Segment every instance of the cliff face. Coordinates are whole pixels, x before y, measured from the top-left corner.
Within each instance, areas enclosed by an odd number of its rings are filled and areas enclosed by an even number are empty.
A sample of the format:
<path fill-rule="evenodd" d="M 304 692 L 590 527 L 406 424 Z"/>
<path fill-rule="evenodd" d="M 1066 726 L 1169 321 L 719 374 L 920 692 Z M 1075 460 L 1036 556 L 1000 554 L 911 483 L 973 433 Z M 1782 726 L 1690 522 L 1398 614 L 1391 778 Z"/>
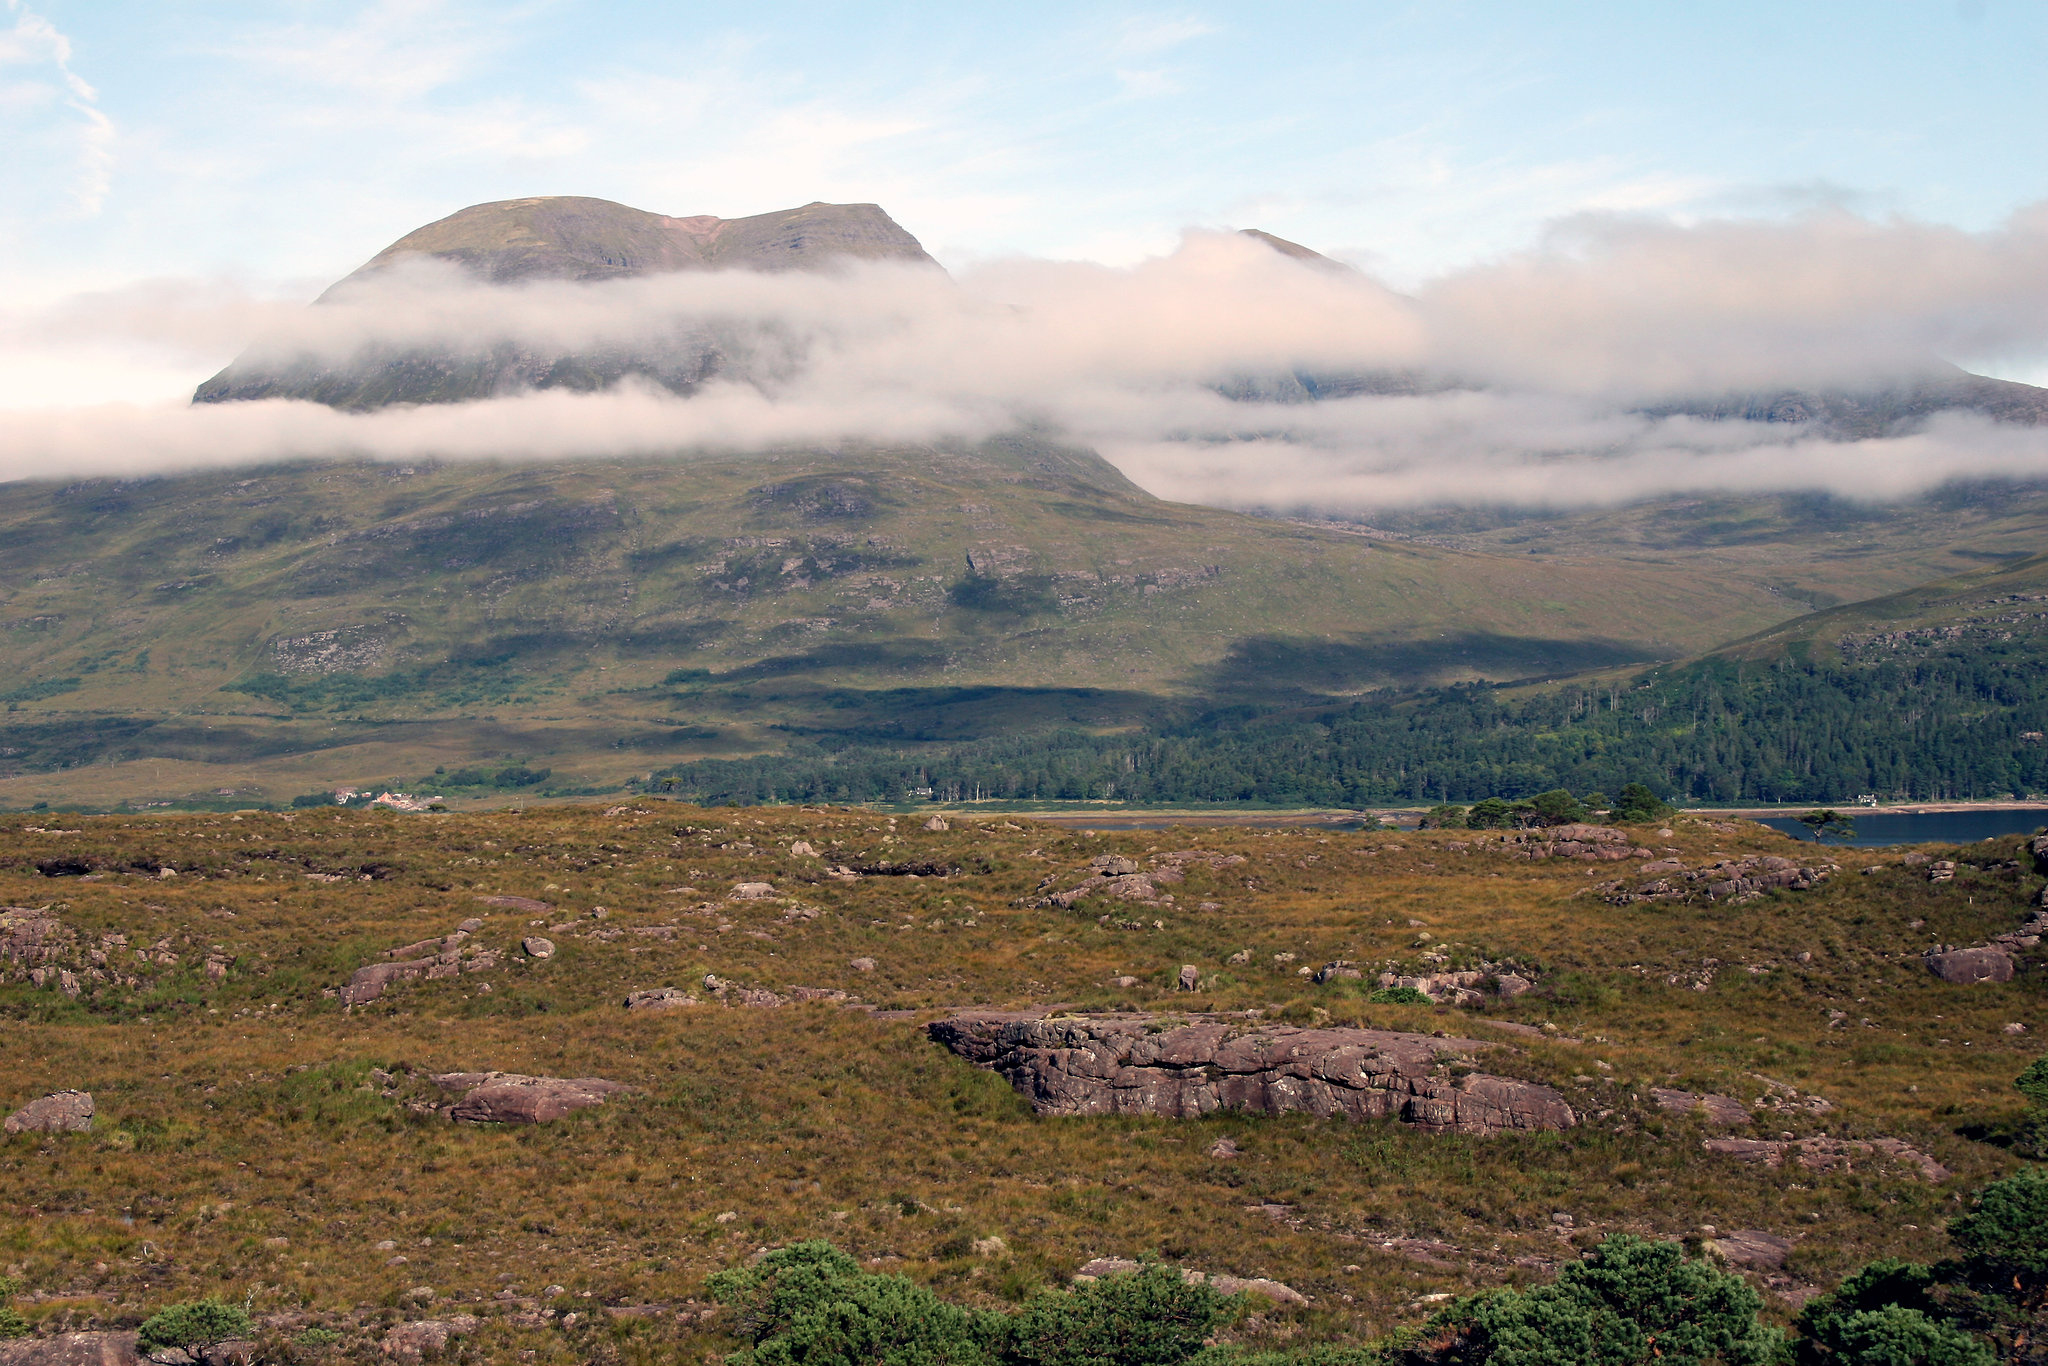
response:
<path fill-rule="evenodd" d="M 323 294 L 322 303 L 340 298 L 405 262 L 426 259 L 451 262 L 479 280 L 502 285 L 542 279 L 591 282 L 700 270 L 794 271 L 823 269 L 844 261 L 891 261 L 938 268 L 916 239 L 874 204 L 816 204 L 743 218 L 670 217 L 599 199 L 563 196 L 501 201 L 473 206 L 406 234 Z M 731 341 L 704 330 L 681 332 L 629 350 L 538 350 L 499 342 L 468 349 L 369 347 L 347 360 L 257 358 L 247 353 L 197 388 L 195 403 L 292 397 L 357 411 L 404 403 L 454 402 L 531 389 L 600 390 L 633 377 L 685 395 L 711 379 L 747 368 Z"/>

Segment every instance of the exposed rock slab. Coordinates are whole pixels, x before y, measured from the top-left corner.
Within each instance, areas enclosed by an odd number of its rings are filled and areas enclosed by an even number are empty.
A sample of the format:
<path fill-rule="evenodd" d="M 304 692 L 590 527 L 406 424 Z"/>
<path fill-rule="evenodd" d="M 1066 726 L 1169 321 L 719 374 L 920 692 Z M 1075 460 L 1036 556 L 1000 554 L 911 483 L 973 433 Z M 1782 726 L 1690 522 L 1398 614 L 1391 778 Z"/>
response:
<path fill-rule="evenodd" d="M 565 1079 L 493 1072 L 440 1074 L 431 1079 L 442 1089 L 464 1093 L 446 1112 L 453 1121 L 475 1123 L 544 1123 L 604 1102 L 611 1095 L 630 1089 L 623 1084 L 592 1077 Z"/>
<path fill-rule="evenodd" d="M 1740 1229 L 1711 1240 L 1709 1244 L 1715 1253 L 1732 1265 L 1773 1270 L 1781 1267 L 1794 1246 L 1792 1240 L 1758 1229 Z"/>
<path fill-rule="evenodd" d="M 1924 960 L 1930 971 L 1944 982 L 1965 985 L 2009 982 L 2014 977 L 2014 965 L 2008 953 L 2001 948 L 1984 946 L 1951 950 L 1926 955 Z"/>
<path fill-rule="evenodd" d="M 1562 1096 L 1549 1087 L 1475 1072 L 1452 1076 L 1491 1045 L 1480 1041 L 1361 1029 L 1245 1028 L 1242 1023 L 1194 1016 L 1183 1020 L 1143 1015 L 1044 1017 L 1026 1014 L 982 1013 L 953 1016 L 927 1026 L 931 1037 L 961 1056 L 1003 1074 L 1043 1115 L 1154 1114 L 1190 1118 L 1225 1108 L 1278 1114 L 1297 1110 L 1358 1120 L 1393 1118 L 1429 1131 L 1480 1134 L 1569 1128 L 1577 1118 Z"/>
<path fill-rule="evenodd" d="M 1873 1159 L 1890 1159 L 1914 1167 L 1925 1180 L 1938 1183 L 1953 1174 L 1930 1156 L 1897 1139 L 1852 1140 L 1818 1137 L 1799 1140 L 1768 1140 L 1725 1138 L 1707 1139 L 1704 1144 L 1707 1151 L 1780 1169 L 1789 1158 L 1805 1169 L 1818 1171 L 1853 1170 L 1860 1160 L 1868 1167 Z"/>
<path fill-rule="evenodd" d="M 478 903 L 495 908 L 517 910 L 537 914 L 542 914 L 552 910 L 552 905 L 544 901 L 509 895 L 488 895 L 474 898 Z"/>
<path fill-rule="evenodd" d="M 93 1097 L 85 1091 L 67 1090 L 48 1095 L 31 1102 L 9 1115 L 2 1126 L 7 1133 L 37 1132 L 47 1133 L 84 1132 L 91 1130 L 95 1112 Z"/>
<path fill-rule="evenodd" d="M 78 1332 L 0 1342 L 0 1366 L 147 1366 L 137 1347 L 137 1333 L 129 1332 Z"/>
<path fill-rule="evenodd" d="M 624 1005 L 628 1010 L 659 1011 L 697 1004 L 697 997 L 677 988 L 658 988 L 631 992 L 625 997 Z"/>
<path fill-rule="evenodd" d="M 503 955 L 470 942 L 474 930 L 482 928 L 482 922 L 471 918 L 447 935 L 394 948 L 386 952 L 390 961 L 369 964 L 357 969 L 337 993 L 343 1006 L 356 1006 L 376 1000 L 394 983 L 415 980 L 438 980 L 497 967 Z"/>
<path fill-rule="evenodd" d="M 1654 1102 L 1667 1113 L 1684 1116 L 1700 1115 L 1710 1124 L 1721 1127 L 1740 1127 L 1750 1125 L 1753 1117 L 1749 1107 L 1738 1099 L 1724 1095 L 1663 1088 L 1651 1088 L 1649 1093 Z"/>

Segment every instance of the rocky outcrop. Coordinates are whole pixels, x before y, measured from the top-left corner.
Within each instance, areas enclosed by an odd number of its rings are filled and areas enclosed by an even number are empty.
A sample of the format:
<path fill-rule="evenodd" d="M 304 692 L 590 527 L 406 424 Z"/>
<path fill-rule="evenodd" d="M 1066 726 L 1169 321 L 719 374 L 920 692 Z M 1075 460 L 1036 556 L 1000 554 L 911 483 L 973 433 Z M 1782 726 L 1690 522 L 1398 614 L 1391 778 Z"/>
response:
<path fill-rule="evenodd" d="M 840 990 L 798 986 L 784 988 L 780 993 L 735 983 L 708 973 L 703 981 L 706 992 L 723 1005 L 774 1008 L 795 1004 L 822 1002 L 836 1004 L 852 1004 L 858 999 Z"/>
<path fill-rule="evenodd" d="M 8 1341 L 0 1340 L 0 1366 L 147 1366 L 137 1347 L 137 1334 L 132 1331 L 120 1332 L 76 1332 Z"/>
<path fill-rule="evenodd" d="M 698 998 L 678 988 L 658 988 L 631 992 L 625 997 L 624 1006 L 630 1010 L 659 1011 L 697 1004 Z"/>
<path fill-rule="evenodd" d="M 28 1132 L 50 1133 L 85 1132 L 91 1129 L 95 1113 L 94 1100 L 89 1092 L 68 1090 L 50 1094 L 31 1102 L 8 1116 L 1 1127 L 8 1134 Z"/>
<path fill-rule="evenodd" d="M 1913 1167 L 1926 1180 L 1939 1183 L 1953 1174 L 1931 1157 L 1900 1140 L 1884 1138 L 1865 1141 L 1822 1137 L 1795 1140 L 1767 1140 L 1724 1138 L 1707 1139 L 1704 1143 L 1706 1151 L 1780 1169 L 1789 1158 L 1802 1168 L 1815 1171 L 1854 1170 L 1860 1162 L 1866 1168 L 1887 1159 Z"/>
<path fill-rule="evenodd" d="M 1951 984 L 1968 985 L 2012 981 L 2015 971 L 2014 954 L 2038 946 L 2048 931 L 2048 907 L 2035 910 L 2018 929 L 1994 937 L 1989 943 L 1970 947 L 1941 946 L 1930 950 L 1923 956 L 1924 963 L 1934 975 Z"/>
<path fill-rule="evenodd" d="M 1817 886 L 1838 870 L 1836 865 L 1806 865 L 1778 856 L 1750 855 L 1689 869 L 1677 858 L 1645 863 L 1637 878 L 1604 884 L 1596 889 L 1609 904 L 1624 905 L 1650 901 L 1679 901 L 1701 899 L 1712 902 L 1740 902 L 1775 890 L 1802 891 Z"/>
<path fill-rule="evenodd" d="M 611 1095 L 630 1089 L 621 1083 L 591 1077 L 567 1079 L 492 1072 L 440 1074 L 431 1079 L 443 1091 L 460 1092 L 459 1098 L 445 1110 L 451 1120 L 472 1123 L 544 1123 L 604 1102 Z"/>
<path fill-rule="evenodd" d="M 2001 948 L 1985 946 L 1927 953 L 1923 960 L 1931 972 L 1946 983 L 1966 985 L 2009 982 L 2014 977 L 2014 965 L 2010 956 Z"/>
<path fill-rule="evenodd" d="M 0 907 L 0 982 L 15 981 L 60 991 L 74 1000 L 101 983 L 135 990 L 143 984 L 139 973 L 178 964 L 167 939 L 147 950 L 131 950 L 126 934 L 103 932 L 95 940 L 83 937 L 46 908 Z"/>
<path fill-rule="evenodd" d="M 1069 908 L 1082 899 L 1099 896 L 1148 904 L 1172 903 L 1173 896 L 1159 892 L 1158 883 L 1184 881 L 1184 869 L 1191 859 L 1169 859 L 1149 876 L 1134 859 L 1118 855 L 1100 855 L 1076 873 L 1048 875 L 1036 888 L 1037 894 L 1022 903 L 1033 908 Z M 1081 879 L 1063 890 L 1052 890 L 1059 882 L 1077 878 Z M 1191 857 L 1200 851 L 1186 851 Z"/>
<path fill-rule="evenodd" d="M 1205 1017 L 1169 1018 L 1138 1014 L 1060 1017 L 987 1013 L 954 1016 L 927 1026 L 932 1038 L 961 1056 L 1003 1074 L 1042 1115 L 1143 1114 L 1192 1117 L 1227 1108 L 1278 1114 L 1295 1110 L 1356 1120 L 1394 1118 L 1431 1132 L 1487 1133 L 1569 1128 L 1577 1116 L 1552 1088 L 1471 1071 L 1471 1059 L 1495 1046 L 1472 1040 L 1348 1028 L 1247 1027 L 1241 1022 Z"/>
<path fill-rule="evenodd" d="M 1649 1094 L 1654 1103 L 1665 1113 L 1688 1117 L 1698 1115 L 1711 1125 L 1719 1127 L 1740 1127 L 1749 1125 L 1753 1118 L 1749 1107 L 1739 1100 L 1729 1096 L 1711 1093 L 1696 1093 L 1679 1089 L 1650 1088 Z"/>
<path fill-rule="evenodd" d="M 483 928 L 484 921 L 472 917 L 446 936 L 417 942 L 389 950 L 386 962 L 369 964 L 357 969 L 337 993 L 345 1008 L 376 1001 L 394 983 L 415 980 L 439 980 L 498 967 L 503 955 L 470 942 L 474 933 Z"/>
<path fill-rule="evenodd" d="M 1503 842 L 1510 857 L 1526 859 L 1566 858 L 1584 861 L 1618 861 L 1634 858 L 1651 858 L 1652 850 L 1633 846 L 1625 832 L 1616 828 L 1584 824 L 1568 824 L 1544 829 L 1516 832 L 1506 836 Z"/>
<path fill-rule="evenodd" d="M 1420 992 L 1434 1003 L 1464 1007 L 1479 1004 L 1489 993 L 1504 999 L 1512 999 L 1530 990 L 1535 983 L 1512 964 L 1485 962 L 1476 968 L 1420 974 L 1403 974 L 1392 971 L 1381 972 L 1375 980 L 1376 988 L 1384 990 L 1406 988 Z M 1315 979 L 1321 983 L 1342 975 L 1359 976 L 1357 972 L 1343 973 L 1348 964 L 1334 962 L 1318 972 Z"/>
<path fill-rule="evenodd" d="M 403 1361 L 417 1361 L 425 1356 L 438 1354 L 445 1350 L 450 1340 L 476 1331 L 480 1320 L 470 1315 L 457 1315 L 445 1320 L 423 1320 L 400 1323 L 392 1326 L 380 1341 L 381 1354 Z"/>

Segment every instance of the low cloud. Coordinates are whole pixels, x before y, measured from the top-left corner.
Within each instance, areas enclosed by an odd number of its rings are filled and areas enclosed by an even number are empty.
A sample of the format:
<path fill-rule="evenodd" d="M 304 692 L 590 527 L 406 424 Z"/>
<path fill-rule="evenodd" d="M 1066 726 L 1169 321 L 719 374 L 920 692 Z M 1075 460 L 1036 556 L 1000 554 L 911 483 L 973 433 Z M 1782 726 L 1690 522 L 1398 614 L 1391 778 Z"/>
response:
<path fill-rule="evenodd" d="M 1689 227 L 1629 218 L 1563 223 L 1536 251 L 1458 272 L 1403 295 L 1360 273 L 1314 268 L 1234 233 L 1191 231 L 1174 254 L 1124 269 L 1027 259 L 992 263 L 954 279 L 926 269 L 873 265 L 820 274 L 687 273 L 641 280 L 487 288 L 434 261 L 341 288 L 315 308 L 263 298 L 228 283 L 152 282 L 0 319 L 0 351 L 119 345 L 206 362 L 254 335 L 246 365 L 338 367 L 415 349 L 597 355 L 716 352 L 724 375 L 685 398 L 633 382 L 598 395 L 548 391 L 355 415 L 284 399 L 220 405 L 130 404 L 10 411 L 0 426 L 0 478 L 69 477 L 350 453 L 383 458 L 599 458 L 848 443 L 970 440 L 1028 422 L 1094 447 L 1161 496 L 1218 504 L 1347 508 L 1450 502 L 1569 506 L 1693 491 L 1820 489 L 1855 498 L 1897 498 L 1955 478 L 2048 477 L 2048 433 L 1949 412 L 1885 440 L 1837 441 L 1795 425 L 1645 416 L 1639 409 L 1680 399 L 1799 388 L 1874 389 L 1938 373 L 1940 360 L 2048 356 L 2048 207 L 2036 206 L 1986 234 L 1828 211 L 1785 222 L 1732 221 Z M 1285 402 L 1294 377 L 1364 374 L 1453 377 L 1462 388 Z"/>

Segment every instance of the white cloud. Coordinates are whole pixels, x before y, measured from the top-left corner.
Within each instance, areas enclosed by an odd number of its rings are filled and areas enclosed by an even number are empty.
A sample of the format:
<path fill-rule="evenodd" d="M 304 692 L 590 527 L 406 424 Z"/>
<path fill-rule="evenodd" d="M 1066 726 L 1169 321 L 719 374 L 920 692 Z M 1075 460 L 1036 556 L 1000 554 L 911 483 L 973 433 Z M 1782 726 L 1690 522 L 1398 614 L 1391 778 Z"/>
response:
<path fill-rule="evenodd" d="M 71 41 L 43 16 L 24 7 L 19 0 L 8 0 L 9 11 L 15 18 L 13 29 L 0 34 L 0 68 L 22 66 L 47 68 L 56 75 L 60 101 L 73 116 L 69 137 L 73 147 L 73 165 L 69 195 L 74 216 L 90 218 L 101 213 L 112 185 L 116 131 L 112 120 L 100 109 L 98 91 L 73 69 Z M 35 81 L 11 86 L 5 103 L 18 108 L 42 103 Z"/>
<path fill-rule="evenodd" d="M 1648 417 L 1635 409 L 1660 400 L 1793 386 L 1875 386 L 1930 373 L 1937 354 L 2048 357 L 2048 207 L 2035 207 L 1986 234 L 1822 212 L 1792 222 L 1673 224 L 1611 215 L 1566 223 L 1536 251 L 1448 275 L 1404 296 L 1363 275 L 1310 269 L 1235 233 L 1191 231 L 1172 253 L 1121 268 L 1014 257 L 948 276 L 918 267 L 870 265 L 823 273 L 685 273 L 639 280 L 486 288 L 435 262 L 420 262 L 302 309 L 223 282 L 157 281 L 0 317 L 0 359 L 60 346 L 205 361 L 258 332 L 257 362 L 337 364 L 414 347 L 541 353 L 685 350 L 710 336 L 741 372 L 687 399 L 640 387 L 592 396 L 552 392 L 350 416 L 300 402 L 16 409 L 0 431 L 0 477 L 49 476 L 342 453 L 398 458 L 571 458 L 873 441 L 968 440 L 1030 421 L 1094 446 L 1157 494 L 1219 504 L 1347 508 L 1417 502 L 1606 503 L 1696 489 L 1824 489 L 1849 497 L 1891 497 L 1959 477 L 2048 477 L 2048 433 L 1950 414 L 1888 439 L 1842 443 L 1789 424 Z M 1227 401 L 1213 386 L 1301 372 L 1419 371 L 1459 376 L 1480 389 L 1305 403 Z"/>

